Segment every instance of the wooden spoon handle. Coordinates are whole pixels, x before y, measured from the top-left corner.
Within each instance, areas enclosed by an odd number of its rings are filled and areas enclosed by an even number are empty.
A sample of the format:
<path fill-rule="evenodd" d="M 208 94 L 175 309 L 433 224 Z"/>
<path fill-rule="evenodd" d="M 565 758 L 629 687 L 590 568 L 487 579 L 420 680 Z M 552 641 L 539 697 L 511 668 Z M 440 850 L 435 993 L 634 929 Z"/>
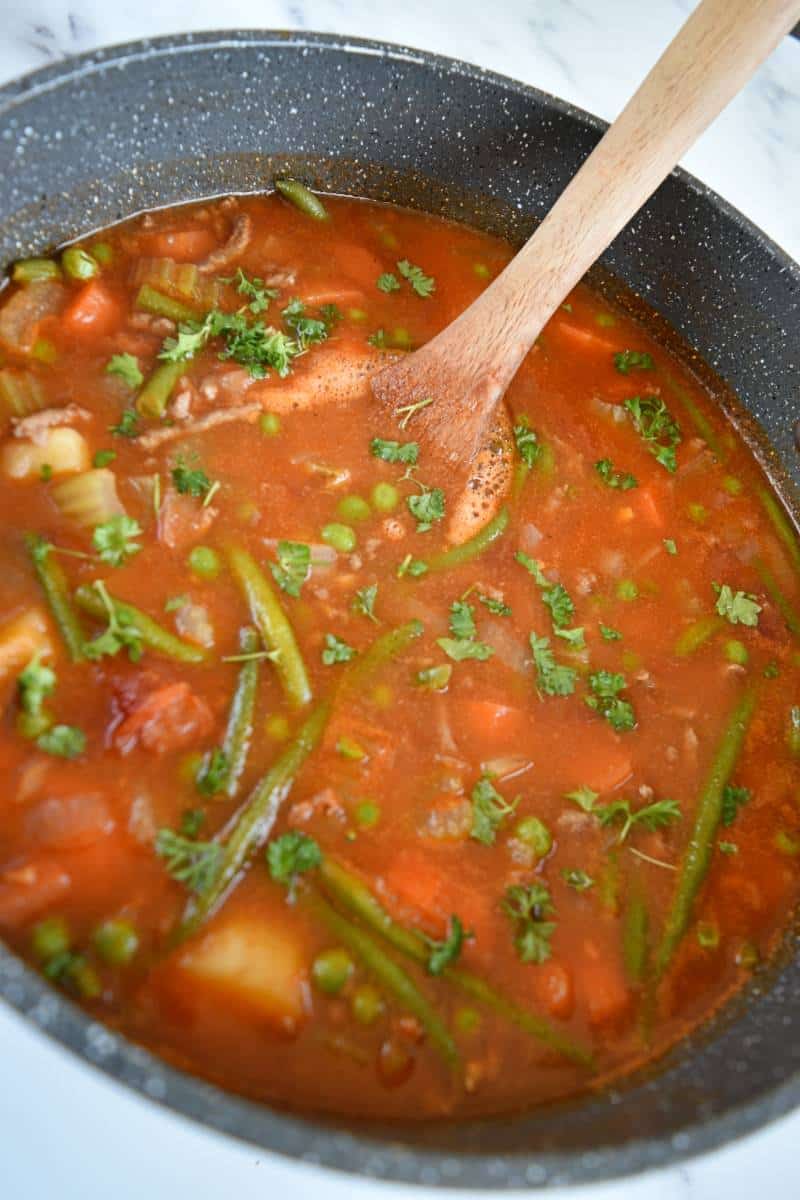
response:
<path fill-rule="evenodd" d="M 490 364 L 493 388 L 501 395 L 545 323 L 583 275 L 678 162 L 681 157 L 800 18 L 800 0 L 704 0 L 687 21 L 518 255 L 485 292 L 446 330 L 426 346 L 450 359 L 449 348 L 439 342 L 453 337 L 453 350 L 462 368 L 480 379 Z"/>

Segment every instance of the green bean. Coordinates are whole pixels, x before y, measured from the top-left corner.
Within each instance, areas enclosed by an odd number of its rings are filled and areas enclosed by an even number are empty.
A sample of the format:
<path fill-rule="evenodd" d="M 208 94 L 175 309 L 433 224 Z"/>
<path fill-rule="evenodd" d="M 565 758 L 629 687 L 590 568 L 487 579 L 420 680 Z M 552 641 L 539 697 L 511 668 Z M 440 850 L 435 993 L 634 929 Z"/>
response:
<path fill-rule="evenodd" d="M 455 568 L 471 561 L 485 552 L 491 544 L 504 534 L 509 521 L 509 513 L 507 508 L 503 507 L 494 518 L 475 535 L 461 545 L 454 546 L 428 560 L 428 568 L 435 571 Z"/>
<path fill-rule="evenodd" d="M 644 979 L 647 965 L 649 926 L 649 916 L 641 884 L 637 882 L 627 906 L 623 929 L 623 956 L 625 965 L 629 975 L 635 982 L 640 983 Z"/>
<path fill-rule="evenodd" d="M 268 650 L 277 652 L 275 667 L 288 701 L 295 707 L 300 707 L 311 701 L 312 693 L 305 665 L 291 626 L 271 586 L 253 558 L 241 547 L 233 546 L 228 549 L 227 556 L 232 571 L 250 607 L 252 620 L 257 627 Z"/>
<path fill-rule="evenodd" d="M 709 447 L 718 461 L 723 462 L 727 456 L 725 451 L 715 431 L 705 415 L 695 403 L 691 397 L 668 372 L 662 369 L 660 374 L 669 388 L 682 404 L 698 432 Z"/>
<path fill-rule="evenodd" d="M 383 949 L 371 935 L 345 918 L 318 894 L 306 891 L 306 902 L 313 912 L 350 951 L 360 959 L 363 965 L 398 1003 L 419 1020 L 431 1043 L 449 1066 L 457 1066 L 459 1062 L 458 1050 L 442 1019 L 412 979 Z"/>
<path fill-rule="evenodd" d="M 708 869 L 721 817 L 723 790 L 735 767 L 756 705 L 757 689 L 751 684 L 744 692 L 733 711 L 720 741 L 705 782 L 699 796 L 693 830 L 683 856 L 671 909 L 665 923 L 654 966 L 654 979 L 657 983 L 663 977 L 688 926 L 695 900 Z"/>
<path fill-rule="evenodd" d="M 223 902 L 248 860 L 268 839 L 282 804 L 290 792 L 301 767 L 322 738 L 330 714 L 331 704 L 326 699 L 315 707 L 286 748 L 258 783 L 233 819 L 230 834 L 223 843 L 220 867 L 212 886 L 201 895 L 193 896 L 189 901 L 176 935 L 177 940 L 182 940 L 194 933 L 208 916 Z"/>
<path fill-rule="evenodd" d="M 42 258 L 32 258 L 17 261 L 14 265 L 12 271 L 12 279 L 14 283 L 26 284 L 48 280 L 61 279 L 61 271 L 58 263 L 50 259 Z"/>
<path fill-rule="evenodd" d="M 62 268 L 68 277 L 78 281 L 86 281 L 97 276 L 100 272 L 99 264 L 92 255 L 82 248 L 77 246 L 73 246 L 65 249 L 62 254 L 61 259 Z"/>
<path fill-rule="evenodd" d="M 164 362 L 155 368 L 138 393 L 136 400 L 136 407 L 139 413 L 147 418 L 158 419 L 164 415 L 170 395 L 178 380 L 188 369 L 186 361 Z"/>
<path fill-rule="evenodd" d="M 168 658 L 187 664 L 198 664 L 207 660 L 208 654 L 206 650 L 198 646 L 183 641 L 158 624 L 138 609 L 123 601 L 110 597 L 116 616 L 125 625 L 132 626 L 138 634 L 143 645 Z M 100 619 L 105 619 L 107 614 L 102 598 L 91 585 L 81 585 L 75 592 L 75 601 L 79 608 L 91 615 Z"/>
<path fill-rule="evenodd" d="M 766 590 L 780 611 L 788 628 L 796 637 L 800 638 L 800 613 L 795 609 L 790 600 L 786 597 L 774 575 L 763 559 L 756 558 L 753 565 L 760 576 Z"/>
<path fill-rule="evenodd" d="M 769 489 L 760 484 L 756 490 L 759 498 L 778 536 L 783 543 L 796 570 L 800 571 L 800 543 L 793 527 L 782 508 Z"/>
<path fill-rule="evenodd" d="M 377 638 L 364 653 L 352 660 L 345 672 L 339 685 L 337 697 L 360 691 L 365 680 L 388 662 L 397 658 L 413 640 L 421 636 L 424 631 L 424 625 L 419 620 L 413 619 L 405 624 L 388 631 Z"/>
<path fill-rule="evenodd" d="M 196 320 L 198 315 L 196 310 L 146 284 L 142 284 L 135 299 L 135 307 L 156 316 L 165 317 L 176 322 L 185 322 Z"/>
<path fill-rule="evenodd" d="M 717 633 L 724 626 L 725 622 L 723 618 L 716 614 L 710 614 L 702 617 L 683 629 L 676 641 L 674 649 L 675 654 L 682 657 L 686 657 L 692 654 L 703 644 Z"/>
<path fill-rule="evenodd" d="M 363 882 L 334 860 L 325 858 L 318 869 L 318 878 L 331 897 L 354 913 L 365 923 L 397 949 L 419 963 L 426 964 L 430 953 L 428 945 L 420 935 L 394 921 Z M 459 967 L 446 966 L 441 976 L 483 1003 L 487 1007 L 514 1023 L 527 1034 L 574 1061 L 584 1065 L 591 1065 L 591 1055 L 581 1047 L 564 1037 L 543 1019 L 532 1013 L 518 1007 L 479 977 Z"/>
<path fill-rule="evenodd" d="M 37 534 L 25 534 L 25 543 L 37 577 L 53 617 L 65 643 L 71 660 L 77 662 L 83 659 L 84 636 L 79 619 L 70 600 L 67 582 L 60 565 L 51 554 L 49 544 Z"/>
<path fill-rule="evenodd" d="M 253 719 L 260 666 L 258 658 L 251 658 L 241 664 L 232 700 L 222 747 L 228 766 L 224 790 L 229 797 L 234 797 L 246 763 L 253 732 Z M 240 634 L 240 646 L 242 654 L 254 654 L 260 643 L 255 629 L 245 627 Z"/>
<path fill-rule="evenodd" d="M 275 184 L 276 190 L 299 210 L 306 215 L 316 220 L 323 221 L 328 219 L 329 215 L 324 205 L 317 195 L 300 182 L 292 179 L 276 179 Z"/>

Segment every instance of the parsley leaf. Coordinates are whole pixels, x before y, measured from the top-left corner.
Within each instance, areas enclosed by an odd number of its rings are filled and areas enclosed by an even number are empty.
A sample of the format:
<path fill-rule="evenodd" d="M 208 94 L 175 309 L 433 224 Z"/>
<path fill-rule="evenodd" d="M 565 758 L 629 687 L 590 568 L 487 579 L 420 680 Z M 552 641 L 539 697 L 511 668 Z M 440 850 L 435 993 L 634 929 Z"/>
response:
<path fill-rule="evenodd" d="M 142 530 L 136 521 L 124 514 L 116 514 L 107 521 L 95 527 L 92 539 L 93 545 L 101 561 L 115 567 L 119 567 L 141 550 L 141 545 L 133 540 L 141 534 Z"/>
<path fill-rule="evenodd" d="M 589 675 L 589 685 L 594 695 L 586 698 L 587 705 L 605 717 L 605 718 L 617 732 L 633 730 L 636 726 L 636 719 L 632 705 L 628 701 L 620 699 L 618 693 L 627 687 L 624 675 L 602 670 Z"/>
<path fill-rule="evenodd" d="M 507 888 L 502 904 L 503 910 L 514 924 L 514 943 L 521 961 L 541 964 L 551 957 L 551 939 L 556 927 L 554 922 L 546 919 L 555 912 L 549 891 L 546 886 L 537 882 L 527 885 L 514 885 Z"/>
<path fill-rule="evenodd" d="M 350 661 L 356 654 L 356 650 L 332 633 L 325 633 L 325 647 L 322 652 L 322 662 L 327 666 Z"/>
<path fill-rule="evenodd" d="M 130 438 L 135 438 L 138 434 L 138 412 L 134 409 L 125 409 L 120 416 L 120 419 L 118 423 L 109 427 L 109 432 L 115 435 Z"/>
<path fill-rule="evenodd" d="M 267 309 L 271 300 L 276 299 L 279 293 L 277 289 L 269 288 L 264 285 L 263 279 L 255 277 L 249 278 L 242 269 L 238 268 L 235 276 L 221 279 L 223 283 L 234 284 L 237 292 L 251 300 L 248 305 L 249 311 L 256 316 Z"/>
<path fill-rule="evenodd" d="M 41 655 L 37 654 L 27 665 L 19 675 L 17 679 L 17 690 L 20 709 L 27 715 L 34 718 L 41 718 L 44 701 L 54 692 L 56 684 L 56 674 L 51 668 L 41 664 Z"/>
<path fill-rule="evenodd" d="M 195 785 L 199 793 L 206 796 L 212 796 L 223 790 L 229 778 L 231 766 L 228 756 L 222 748 L 215 747 L 204 758 L 195 778 Z"/>
<path fill-rule="evenodd" d="M 519 423 L 512 427 L 517 451 L 524 464 L 530 469 L 534 467 L 542 452 L 542 447 L 538 440 L 537 434 L 530 428 L 527 417 L 521 417 Z"/>
<path fill-rule="evenodd" d="M 376 281 L 376 285 L 379 290 L 387 294 L 400 289 L 401 285 L 396 276 L 392 272 L 387 272 L 380 275 Z"/>
<path fill-rule="evenodd" d="M 510 802 L 504 799 L 494 786 L 488 776 L 483 776 L 478 781 L 471 792 L 472 820 L 470 835 L 473 839 L 485 845 L 493 845 L 499 828 L 505 818 L 513 814 L 519 801 L 519 796 Z"/>
<path fill-rule="evenodd" d="M 446 967 L 457 961 L 461 953 L 464 941 L 474 936 L 471 932 L 465 931 L 461 921 L 456 915 L 451 915 L 448 924 L 445 940 L 438 941 L 426 936 L 425 940 L 429 949 L 429 954 L 426 966 L 428 973 L 434 976 L 438 976 L 442 974 Z"/>
<path fill-rule="evenodd" d="M 612 489 L 628 490 L 638 487 L 638 482 L 634 476 L 628 472 L 622 473 L 616 471 L 610 459 L 606 458 L 595 462 L 595 469 L 605 484 Z"/>
<path fill-rule="evenodd" d="M 662 540 L 666 551 L 669 555 L 673 556 L 677 555 L 677 545 L 673 538 L 664 538 Z"/>
<path fill-rule="evenodd" d="M 246 367 L 254 378 L 264 378 L 271 368 L 282 378 L 289 373 L 292 359 L 302 352 L 305 347 L 286 334 L 257 320 L 249 323 L 242 313 L 224 313 L 217 309 L 208 313 L 202 322 L 182 322 L 178 327 L 177 337 L 165 339 L 159 358 L 168 362 L 178 362 L 193 359 L 212 337 L 222 337 L 226 347 L 218 356 L 224 360 L 230 359 Z"/>
<path fill-rule="evenodd" d="M 594 880 L 585 871 L 578 869 L 563 869 L 561 873 L 562 877 L 568 886 L 572 887 L 576 891 L 585 891 L 594 886 Z"/>
<path fill-rule="evenodd" d="M 295 298 L 291 300 L 282 313 L 285 323 L 294 334 L 300 346 L 304 349 L 309 345 L 318 343 L 328 339 L 328 326 L 325 321 L 305 315 L 305 304 L 299 299 Z"/>
<path fill-rule="evenodd" d="M 435 289 L 435 281 L 433 277 L 426 276 L 420 267 L 412 264 L 404 258 L 396 263 L 397 268 L 400 273 L 409 283 L 417 295 L 422 298 L 429 298 Z"/>
<path fill-rule="evenodd" d="M 438 645 L 448 657 L 457 662 L 468 660 L 486 661 L 493 655 L 494 651 L 492 647 L 485 643 L 469 639 L 457 639 L 445 637 L 441 637 L 436 640 Z"/>
<path fill-rule="evenodd" d="M 716 610 L 719 615 L 726 618 L 730 623 L 754 627 L 758 625 L 758 620 L 762 607 L 753 595 L 740 591 L 734 592 L 728 584 L 720 585 L 714 582 L 713 586 L 717 594 Z"/>
<path fill-rule="evenodd" d="M 607 641 L 614 641 L 623 639 L 620 631 L 619 631 L 602 623 L 599 623 L 599 628 L 602 638 Z"/>
<path fill-rule="evenodd" d="M 93 457 L 92 464 L 93 468 L 102 468 L 107 466 L 116 459 L 116 451 L 101 449 L 96 451 Z"/>
<path fill-rule="evenodd" d="M 650 353 L 627 349 L 614 354 L 614 364 L 618 372 L 627 375 L 632 369 L 647 370 L 653 369 L 654 362 Z"/>
<path fill-rule="evenodd" d="M 564 696 L 572 694 L 575 687 L 576 671 L 572 668 L 556 663 L 548 637 L 539 637 L 531 631 L 530 642 L 537 675 L 537 688 L 540 694 L 551 696 Z"/>
<path fill-rule="evenodd" d="M 723 790 L 721 814 L 721 821 L 724 826 L 730 826 L 735 820 L 739 809 L 751 801 L 751 793 L 749 788 L 726 785 Z"/>
<path fill-rule="evenodd" d="M 212 483 L 205 471 L 200 468 L 190 468 L 180 460 L 172 469 L 171 474 L 174 485 L 180 494 L 187 494 L 196 498 L 204 498 L 211 489 Z"/>
<path fill-rule="evenodd" d="M 80 729 L 63 724 L 57 724 L 40 734 L 35 741 L 38 748 L 51 755 L 68 759 L 73 759 L 84 751 L 86 743 L 86 736 Z"/>
<path fill-rule="evenodd" d="M 563 629 L 555 628 L 554 634 L 568 643 L 574 649 L 578 650 L 585 648 L 584 631 L 584 627 L 575 627 Z"/>
<path fill-rule="evenodd" d="M 419 494 L 407 497 L 407 505 L 412 515 L 417 521 L 417 532 L 421 533 L 429 531 L 433 523 L 443 520 L 445 513 L 445 498 L 443 490 L 437 487 Z"/>
<path fill-rule="evenodd" d="M 539 563 L 521 551 L 516 551 L 515 558 L 533 577 L 535 582 L 540 589 L 543 602 L 550 611 L 553 625 L 557 629 L 562 629 L 568 626 L 574 614 L 574 605 L 566 589 L 559 583 L 553 583 L 545 575 Z"/>
<path fill-rule="evenodd" d="M 182 835 L 163 827 L 157 834 L 155 845 L 155 853 L 164 860 L 166 868 L 171 877 L 184 885 L 191 891 L 201 895 L 209 891 L 216 881 L 222 865 L 223 847 L 215 841 L 203 842 Z"/>
<path fill-rule="evenodd" d="M 267 864 L 271 878 L 276 882 L 292 889 L 298 875 L 309 871 L 319 866 L 322 861 L 322 852 L 317 842 L 311 837 L 301 832 L 292 831 L 283 834 L 269 843 L 266 853 Z"/>
<path fill-rule="evenodd" d="M 414 677 L 414 685 L 434 691 L 442 691 L 448 686 L 452 673 L 452 667 L 448 664 L 442 664 L 419 670 Z"/>
<path fill-rule="evenodd" d="M 649 450 L 666 470 L 672 472 L 676 471 L 676 448 L 682 441 L 681 430 L 664 403 L 658 396 L 635 396 L 624 401 L 624 407 L 630 416 L 637 432 L 648 445 Z"/>
<path fill-rule="evenodd" d="M 451 605 L 449 623 L 450 630 L 453 636 L 459 640 L 475 638 L 476 628 L 473 616 L 473 606 L 462 600 L 456 600 Z"/>
<path fill-rule="evenodd" d="M 415 559 L 409 553 L 399 565 L 396 572 L 397 578 L 401 578 L 407 574 L 416 578 L 426 574 L 429 568 L 423 560 Z"/>
<path fill-rule="evenodd" d="M 381 439 L 376 437 L 371 440 L 370 449 L 372 455 L 388 463 L 400 463 L 413 466 L 417 464 L 419 447 L 416 442 L 401 443 L 396 441 Z"/>
<path fill-rule="evenodd" d="M 120 377 L 131 390 L 135 390 L 141 387 L 144 377 L 139 367 L 137 358 L 129 353 L 122 353 L 112 356 L 105 368 L 106 373 Z"/>
<path fill-rule="evenodd" d="M 638 824 L 652 832 L 664 827 L 681 818 L 681 810 L 677 801 L 670 799 L 655 801 L 637 810 L 632 810 L 629 800 L 618 800 L 602 805 L 597 804 L 598 794 L 587 787 L 581 787 L 575 791 L 567 794 L 567 798 L 573 800 L 583 811 L 595 815 L 604 827 L 619 821 L 623 824 L 617 841 L 623 842 Z"/>
<path fill-rule="evenodd" d="M 353 610 L 358 613 L 365 616 L 377 624 L 378 620 L 374 613 L 374 607 L 378 591 L 378 584 L 373 584 L 357 590 L 352 605 Z"/>
<path fill-rule="evenodd" d="M 143 651 L 141 636 L 130 618 L 117 609 L 110 597 L 102 580 L 95 580 L 92 586 L 101 598 L 107 614 L 107 627 L 105 631 L 84 645 L 83 650 L 87 658 L 95 660 L 105 656 L 114 656 L 126 647 L 130 661 L 138 663 Z"/>
<path fill-rule="evenodd" d="M 185 809 L 181 815 L 179 830 L 180 835 L 187 838 L 196 839 L 205 821 L 206 814 L 203 809 Z"/>
<path fill-rule="evenodd" d="M 504 601 L 502 597 L 496 598 L 479 592 L 478 599 L 492 614 L 502 616 L 511 616 L 512 610 Z"/>
<path fill-rule="evenodd" d="M 275 581 L 282 590 L 294 597 L 298 597 L 302 586 L 309 576 L 311 556 L 310 547 L 305 544 L 280 540 L 277 545 L 276 551 L 278 562 L 269 564 L 270 570 Z"/>

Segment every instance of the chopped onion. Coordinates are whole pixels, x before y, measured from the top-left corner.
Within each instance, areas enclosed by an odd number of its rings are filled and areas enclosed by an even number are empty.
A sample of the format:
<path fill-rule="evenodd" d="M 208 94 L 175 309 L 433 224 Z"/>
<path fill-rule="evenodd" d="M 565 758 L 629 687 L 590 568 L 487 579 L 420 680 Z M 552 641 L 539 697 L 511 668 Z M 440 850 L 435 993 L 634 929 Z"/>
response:
<path fill-rule="evenodd" d="M 482 639 L 493 648 L 499 660 L 512 670 L 520 674 L 524 672 L 528 654 L 526 647 L 500 620 L 487 622 L 482 631 Z"/>
<path fill-rule="evenodd" d="M 538 547 L 543 538 L 542 532 L 531 522 L 527 522 L 521 526 L 519 544 L 522 550 L 526 553 L 530 554 Z"/>
<path fill-rule="evenodd" d="M 501 780 L 511 779 L 523 773 L 532 768 L 533 763 L 523 755 L 506 755 L 481 763 L 482 773 Z"/>
<path fill-rule="evenodd" d="M 201 646 L 210 647 L 214 645 L 214 631 L 207 608 L 203 605 L 190 603 L 186 603 L 179 608 L 175 615 L 175 625 L 178 632 L 181 636 Z"/>

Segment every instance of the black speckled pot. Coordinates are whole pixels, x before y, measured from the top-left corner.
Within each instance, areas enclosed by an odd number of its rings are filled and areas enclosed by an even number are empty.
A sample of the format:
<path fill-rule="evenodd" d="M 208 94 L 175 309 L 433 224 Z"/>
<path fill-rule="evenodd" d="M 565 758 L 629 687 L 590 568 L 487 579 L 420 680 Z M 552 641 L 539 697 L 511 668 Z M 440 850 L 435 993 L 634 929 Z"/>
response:
<path fill-rule="evenodd" d="M 248 32 L 172 37 L 97 52 L 43 69 L 0 90 L 0 262 L 29 254 L 145 208 L 228 191 L 251 191 L 267 187 L 276 169 L 292 169 L 315 186 L 399 201 L 520 237 L 542 216 L 599 137 L 601 122 L 531 88 L 456 62 L 391 46 L 311 35 Z M 222 1131 L 297 1158 L 369 1176 L 431 1185 L 506 1188 L 584 1182 L 623 1175 L 697 1154 L 764 1124 L 800 1102 L 800 967 L 791 933 L 780 960 L 708 1028 L 677 1049 L 659 1069 L 604 1094 L 510 1120 L 415 1127 L 342 1125 L 290 1116 L 243 1101 L 166 1066 L 86 1016 L 0 946 L 0 995 L 54 1037 L 145 1095 Z M 742 399 L 744 414 L 717 380 L 719 401 L 738 418 L 790 507 L 797 511 L 798 458 L 792 442 L 800 358 L 800 270 L 755 228 L 697 181 L 678 171 L 605 255 L 603 264 L 662 314 Z"/>

